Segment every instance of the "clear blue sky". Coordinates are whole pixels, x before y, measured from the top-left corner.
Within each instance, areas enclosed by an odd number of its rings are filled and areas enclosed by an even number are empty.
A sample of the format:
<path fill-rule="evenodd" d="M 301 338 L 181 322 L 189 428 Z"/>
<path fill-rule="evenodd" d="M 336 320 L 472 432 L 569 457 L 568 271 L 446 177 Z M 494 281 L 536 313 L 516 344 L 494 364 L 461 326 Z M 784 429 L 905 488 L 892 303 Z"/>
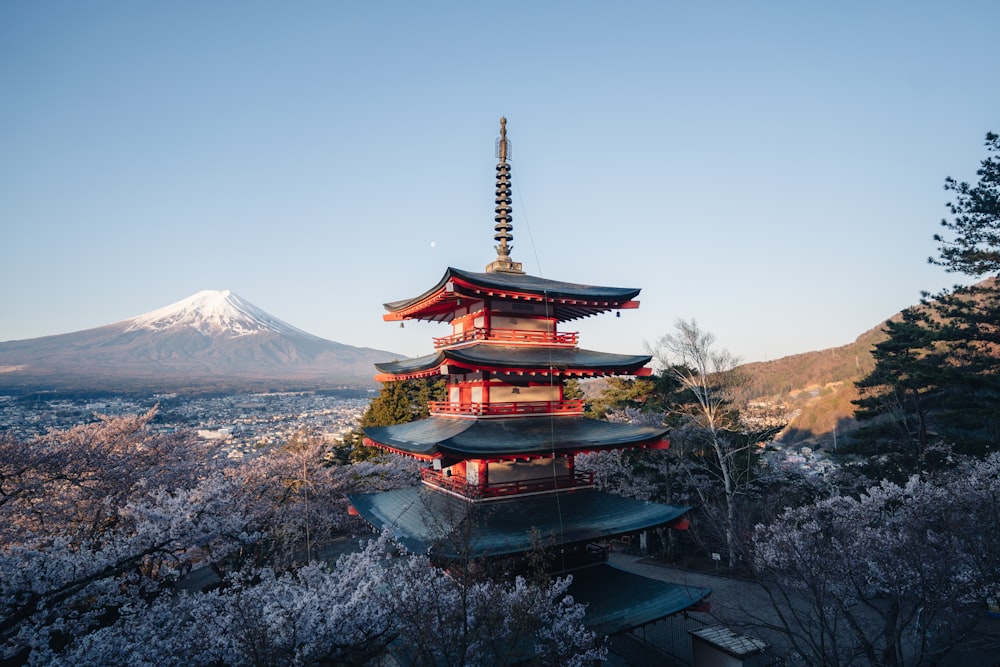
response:
<path fill-rule="evenodd" d="M 585 348 L 634 353 L 672 328 L 676 318 L 695 319 L 725 347 L 749 362 L 845 344 L 900 309 L 958 279 L 926 264 L 947 198 L 944 177 L 974 180 L 987 130 L 1000 131 L 1000 4 L 994 0 L 943 2 L 268 2 L 0 2 L 0 342 L 97 327 L 156 309 L 205 289 L 227 289 L 299 328 L 332 340 L 412 355 L 427 354 L 446 325 L 384 323 L 381 303 L 413 296 L 434 285 L 448 265 L 479 271 L 493 258 L 494 144 L 501 114 L 507 116 L 514 177 L 514 255 L 530 274 L 576 282 L 643 288 L 640 310 L 571 323 Z"/>

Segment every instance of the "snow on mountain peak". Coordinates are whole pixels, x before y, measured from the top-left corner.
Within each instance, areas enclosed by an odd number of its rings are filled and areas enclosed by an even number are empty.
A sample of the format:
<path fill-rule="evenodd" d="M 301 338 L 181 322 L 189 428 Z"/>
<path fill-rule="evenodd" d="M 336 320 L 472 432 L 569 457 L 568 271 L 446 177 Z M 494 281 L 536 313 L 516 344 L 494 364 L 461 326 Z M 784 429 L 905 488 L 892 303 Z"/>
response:
<path fill-rule="evenodd" d="M 228 290 L 204 290 L 178 302 L 130 319 L 127 331 L 146 329 L 156 331 L 183 328 L 192 328 L 207 336 L 220 335 L 239 336 L 264 332 L 275 332 L 289 335 L 315 337 L 272 316 Z"/>

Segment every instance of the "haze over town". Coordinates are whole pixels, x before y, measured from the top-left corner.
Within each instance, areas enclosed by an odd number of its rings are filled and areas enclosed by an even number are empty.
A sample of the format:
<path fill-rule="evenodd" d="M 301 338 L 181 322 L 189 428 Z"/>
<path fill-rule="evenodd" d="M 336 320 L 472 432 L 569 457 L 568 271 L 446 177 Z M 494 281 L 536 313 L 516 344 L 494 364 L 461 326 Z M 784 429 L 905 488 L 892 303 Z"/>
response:
<path fill-rule="evenodd" d="M 382 323 L 380 304 L 434 285 L 447 265 L 480 271 L 492 257 L 494 143 L 501 114 L 509 118 L 514 184 L 514 256 L 531 274 L 596 284 L 642 287 L 642 309 L 580 324 L 585 347 L 634 354 L 682 318 L 695 318 L 726 347 L 750 362 L 843 344 L 953 279 L 925 262 L 947 198 L 941 187 L 946 176 L 972 180 L 986 130 L 996 129 L 995 41 L 1000 5 L 983 0 L 952 3 L 840 3 L 830 6 L 727 3 L 508 3 L 498 5 L 297 3 L 294 7 L 190 3 L 6 3 L 0 7 L 0 78 L 7 102 L 0 109 L 0 209 L 6 253 L 0 268 L 0 342 L 70 332 L 123 320 L 209 289 L 230 289 L 285 321 L 322 338 L 413 355 L 424 354 L 439 328 Z"/>

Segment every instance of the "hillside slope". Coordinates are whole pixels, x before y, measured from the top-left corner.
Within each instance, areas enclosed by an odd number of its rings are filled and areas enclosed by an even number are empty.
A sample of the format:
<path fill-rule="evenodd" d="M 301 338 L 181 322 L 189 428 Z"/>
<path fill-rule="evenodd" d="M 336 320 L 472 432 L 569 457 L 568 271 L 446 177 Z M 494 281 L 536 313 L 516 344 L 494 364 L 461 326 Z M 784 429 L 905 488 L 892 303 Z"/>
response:
<path fill-rule="evenodd" d="M 853 417 L 854 407 L 851 401 L 858 396 L 854 383 L 870 373 L 874 366 L 872 352 L 873 346 L 885 339 L 884 323 L 860 335 L 854 342 L 840 347 L 794 355 L 771 361 L 746 364 L 740 368 L 751 377 L 751 397 L 757 401 L 781 407 L 790 418 L 790 422 L 779 438 L 786 443 L 833 444 L 834 434 L 845 434 L 857 427 Z"/>

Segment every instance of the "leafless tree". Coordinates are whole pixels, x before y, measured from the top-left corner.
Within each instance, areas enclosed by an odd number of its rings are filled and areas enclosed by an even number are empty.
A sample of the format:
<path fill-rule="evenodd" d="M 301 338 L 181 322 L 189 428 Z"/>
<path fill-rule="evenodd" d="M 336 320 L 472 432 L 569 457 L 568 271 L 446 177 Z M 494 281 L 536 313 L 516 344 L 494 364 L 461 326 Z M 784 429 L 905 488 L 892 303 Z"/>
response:
<path fill-rule="evenodd" d="M 661 336 L 652 351 L 661 371 L 673 377 L 681 388 L 684 399 L 670 406 L 672 421 L 676 423 L 671 436 L 672 448 L 685 464 L 682 468 L 688 476 L 690 487 L 696 491 L 705 506 L 712 507 L 716 490 L 721 488 L 722 516 L 702 512 L 702 520 L 718 520 L 727 546 L 729 567 L 735 567 L 740 550 L 736 533 L 740 496 L 747 493 L 753 476 L 752 463 L 757 446 L 774 435 L 775 428 L 761 430 L 746 427 L 741 421 L 740 407 L 744 404 L 748 381 L 738 368 L 740 360 L 726 350 L 715 349 L 715 335 L 700 329 L 695 321 L 676 320 L 675 333 Z"/>

